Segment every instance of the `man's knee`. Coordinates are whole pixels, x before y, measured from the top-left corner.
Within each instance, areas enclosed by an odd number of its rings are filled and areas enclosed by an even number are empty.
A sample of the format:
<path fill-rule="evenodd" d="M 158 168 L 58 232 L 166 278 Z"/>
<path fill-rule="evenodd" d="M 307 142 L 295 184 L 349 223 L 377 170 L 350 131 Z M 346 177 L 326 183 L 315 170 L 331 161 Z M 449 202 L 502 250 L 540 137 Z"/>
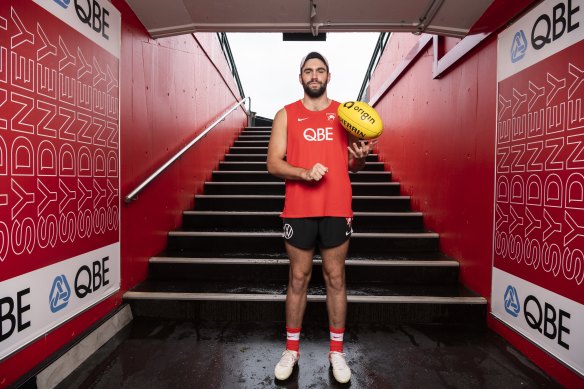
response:
<path fill-rule="evenodd" d="M 290 274 L 289 284 L 291 288 L 294 293 L 303 293 L 307 288 L 308 284 L 310 280 L 311 273 L 309 272 L 300 271 L 296 270 L 297 271 L 291 271 Z"/>
<path fill-rule="evenodd" d="M 345 278 L 344 271 L 331 271 L 327 272 L 325 271 L 324 279 L 328 288 L 334 290 L 343 290 L 345 287 Z"/>

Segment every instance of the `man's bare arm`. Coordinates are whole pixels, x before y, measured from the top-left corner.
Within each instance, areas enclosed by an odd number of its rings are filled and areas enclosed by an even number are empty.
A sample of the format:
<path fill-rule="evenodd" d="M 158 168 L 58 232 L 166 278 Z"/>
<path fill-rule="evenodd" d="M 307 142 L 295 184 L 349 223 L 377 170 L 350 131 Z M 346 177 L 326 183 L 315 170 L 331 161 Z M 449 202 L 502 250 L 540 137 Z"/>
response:
<path fill-rule="evenodd" d="M 271 135 L 268 149 L 267 164 L 268 172 L 273 175 L 285 179 L 312 181 L 319 181 L 329 169 L 319 163 L 317 163 L 309 169 L 304 168 L 291 165 L 285 160 L 287 145 L 287 115 L 285 109 L 281 109 L 276 115 L 273 122 Z"/>

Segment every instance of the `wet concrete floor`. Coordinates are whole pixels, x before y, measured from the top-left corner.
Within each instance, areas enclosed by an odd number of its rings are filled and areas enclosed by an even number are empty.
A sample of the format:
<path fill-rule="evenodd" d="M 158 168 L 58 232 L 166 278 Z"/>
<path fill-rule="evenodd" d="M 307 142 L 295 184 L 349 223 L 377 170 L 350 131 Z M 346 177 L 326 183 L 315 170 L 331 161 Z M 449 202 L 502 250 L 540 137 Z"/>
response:
<path fill-rule="evenodd" d="M 328 354 L 328 331 L 326 323 L 306 325 L 302 332 L 300 361 L 291 378 L 283 382 L 274 380 L 273 369 L 283 351 L 285 332 L 281 325 L 229 323 L 218 326 L 201 326 L 188 322 L 137 319 L 97 352 L 61 384 L 62 388 L 316 388 L 557 388 L 561 387 L 497 335 L 489 331 L 474 331 L 430 325 L 415 325 L 353 326 L 345 333 L 345 351 L 354 376 L 349 384 L 337 385 L 329 370 Z"/>

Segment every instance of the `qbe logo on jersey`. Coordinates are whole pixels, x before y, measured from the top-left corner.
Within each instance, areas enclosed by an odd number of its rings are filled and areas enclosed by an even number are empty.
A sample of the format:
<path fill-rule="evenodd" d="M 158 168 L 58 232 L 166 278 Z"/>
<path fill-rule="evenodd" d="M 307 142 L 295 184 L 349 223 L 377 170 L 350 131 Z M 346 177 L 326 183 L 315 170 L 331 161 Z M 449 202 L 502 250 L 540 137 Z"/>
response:
<path fill-rule="evenodd" d="M 331 141 L 333 140 L 333 127 L 327 127 L 325 128 L 306 128 L 303 133 L 304 139 L 310 142 L 314 142 Z"/>

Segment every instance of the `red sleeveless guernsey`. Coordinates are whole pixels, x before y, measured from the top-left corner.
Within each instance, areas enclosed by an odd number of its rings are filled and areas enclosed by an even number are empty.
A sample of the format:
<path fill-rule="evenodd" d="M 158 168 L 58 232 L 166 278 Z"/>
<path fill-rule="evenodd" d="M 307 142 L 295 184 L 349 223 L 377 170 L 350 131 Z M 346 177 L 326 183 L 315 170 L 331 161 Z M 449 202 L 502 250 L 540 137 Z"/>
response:
<path fill-rule="evenodd" d="M 311 111 L 305 108 L 301 100 L 285 106 L 287 117 L 287 151 L 286 158 L 287 162 L 294 166 L 310 169 L 315 163 L 320 163 L 327 167 L 328 171 L 319 182 L 309 182 L 298 180 L 286 180 L 286 193 L 284 209 L 281 216 L 288 218 L 321 217 L 327 216 L 342 217 L 352 217 L 352 190 L 348 170 L 348 135 L 338 120 L 337 113 L 339 102 L 333 100 L 328 107 L 321 111 Z"/>

